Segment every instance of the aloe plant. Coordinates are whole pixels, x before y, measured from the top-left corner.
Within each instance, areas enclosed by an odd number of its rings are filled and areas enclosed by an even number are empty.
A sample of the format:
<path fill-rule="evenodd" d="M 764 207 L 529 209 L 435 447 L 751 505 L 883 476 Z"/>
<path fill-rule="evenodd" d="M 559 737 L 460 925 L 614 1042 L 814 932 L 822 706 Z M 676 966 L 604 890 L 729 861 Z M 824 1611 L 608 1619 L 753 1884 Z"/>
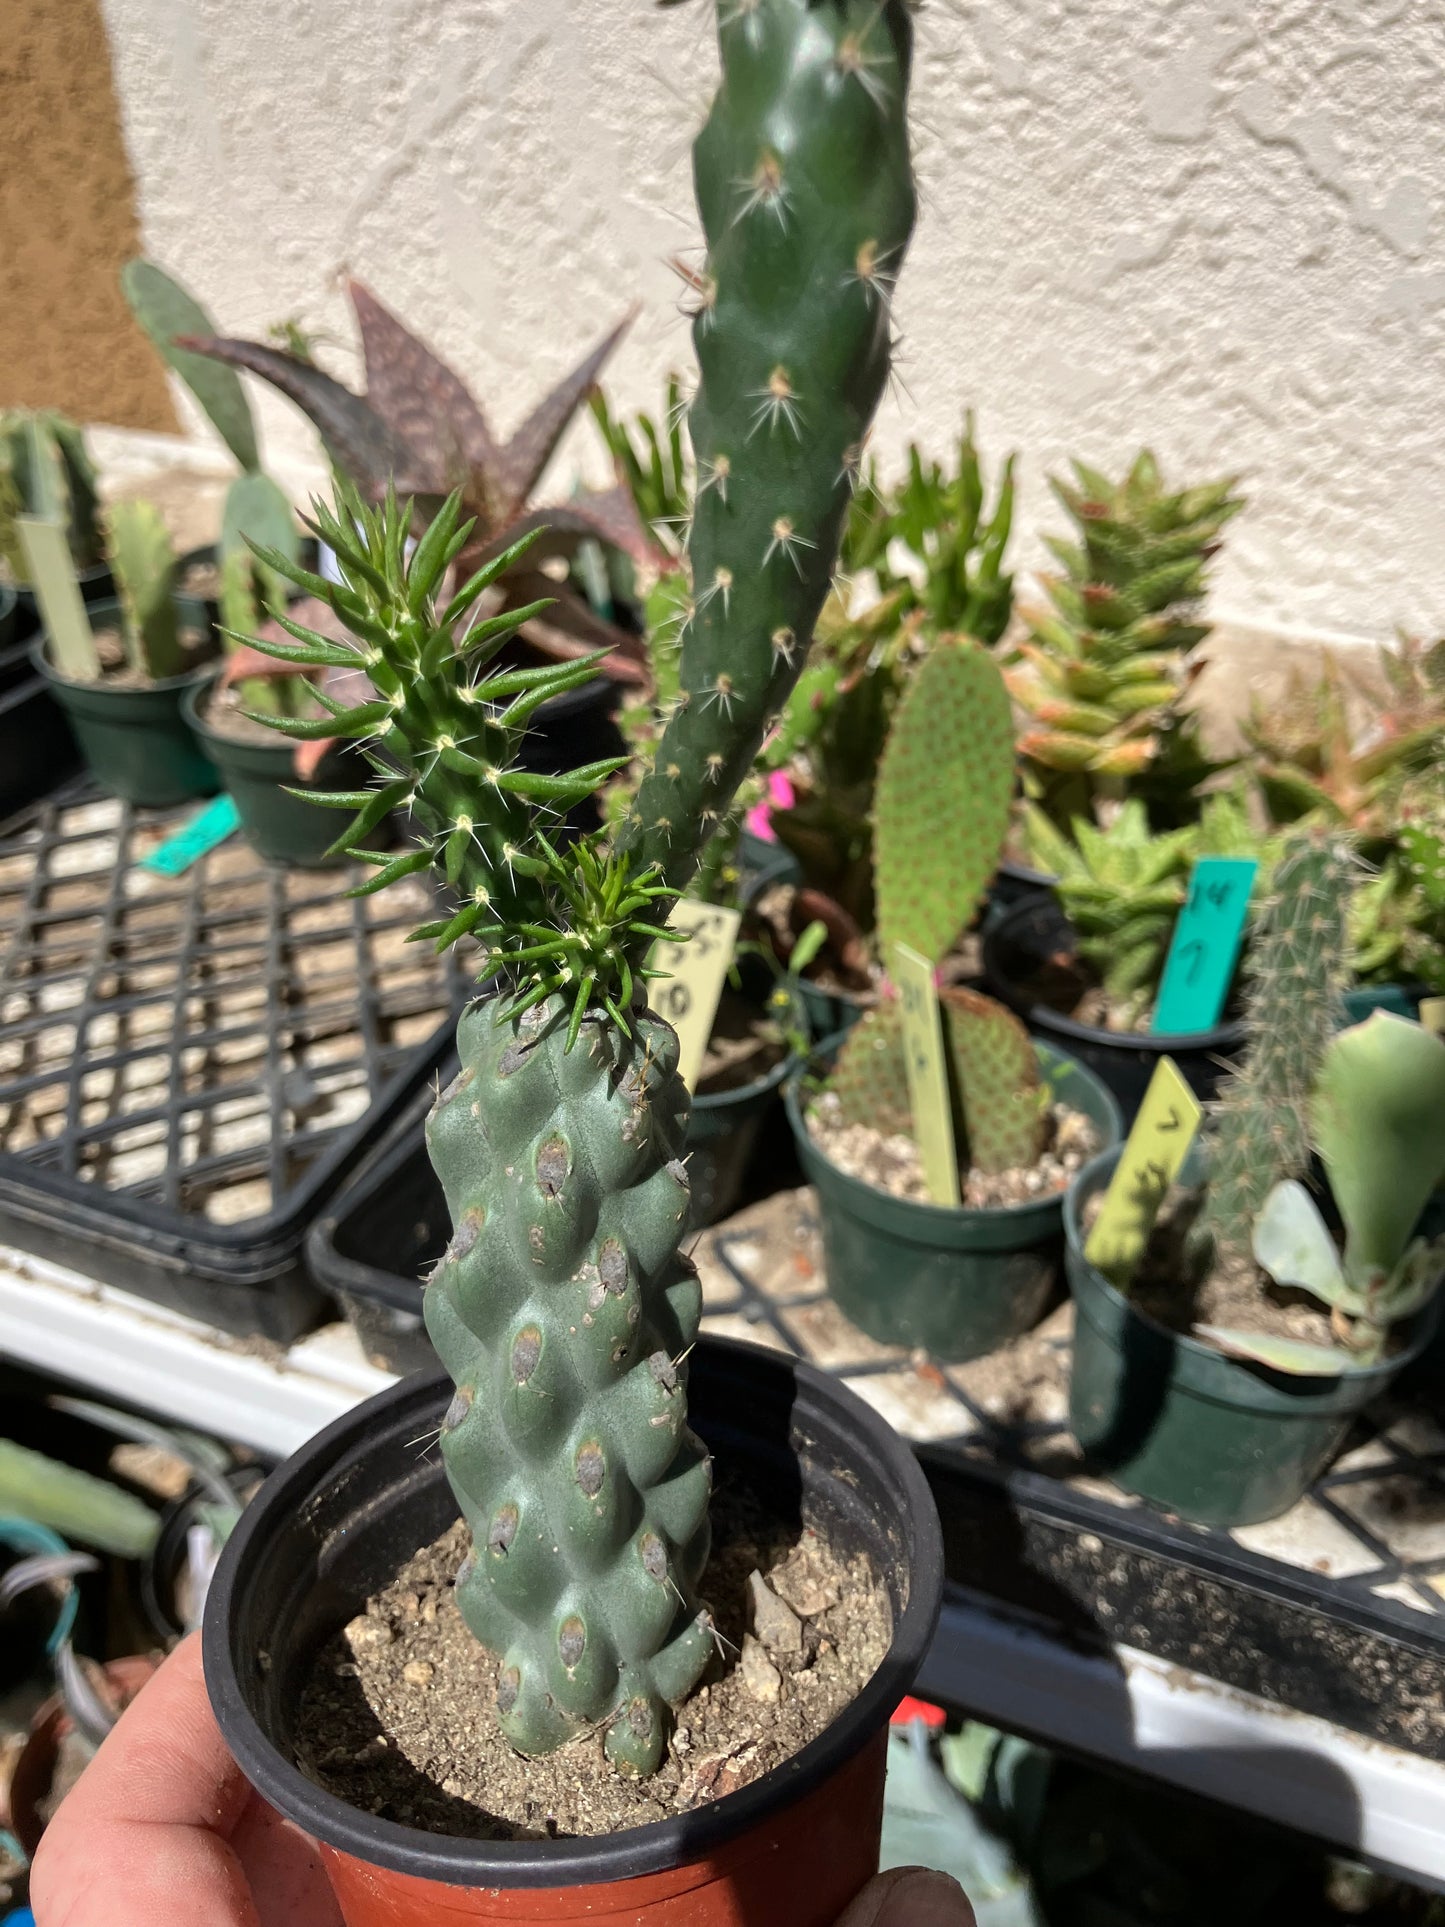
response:
<path fill-rule="evenodd" d="M 694 156 L 711 292 L 693 327 L 701 374 L 690 426 L 704 491 L 689 534 L 692 592 L 678 662 L 678 697 L 630 810 L 618 829 L 561 843 L 548 819 L 610 778 L 613 761 L 554 777 L 518 768 L 518 743 L 539 703 L 595 673 L 595 660 L 510 670 L 495 659 L 522 619 L 515 609 L 475 619 L 480 598 L 523 567 L 531 537 L 501 549 L 448 595 L 446 572 L 487 544 L 453 492 L 408 555 L 412 510 L 389 493 L 373 506 L 348 485 L 313 524 L 337 555 L 342 582 L 328 583 L 267 550 L 259 558 L 329 605 L 353 638 L 342 644 L 292 621 L 293 644 L 263 646 L 306 670 L 364 667 L 373 693 L 321 721 L 274 719 L 293 740 L 325 733 L 358 741 L 378 767 L 377 788 L 319 798 L 355 816 L 338 843 L 376 867 L 367 889 L 436 865 L 456 905 L 416 935 L 444 945 L 467 933 L 486 948 L 492 987 L 459 1024 L 460 1073 L 433 1109 L 427 1140 L 453 1216 L 452 1242 L 426 1288 L 427 1329 L 456 1384 L 440 1447 L 473 1541 L 456 1585 L 466 1623 L 500 1658 L 498 1720 L 517 1748 L 537 1754 L 598 1726 L 619 1770 L 648 1773 L 662 1758 L 670 1707 L 688 1694 L 713 1648 L 712 1622 L 696 1591 L 708 1550 L 708 1454 L 687 1427 L 687 1365 L 702 1306 L 697 1274 L 677 1248 L 689 1211 L 682 1151 L 688 1104 L 672 1031 L 645 1007 L 649 950 L 798 674 L 828 585 L 859 446 L 888 375 L 890 323 L 869 264 L 901 261 L 914 216 L 905 109 L 912 37 L 903 0 L 756 0 L 718 13 L 722 84 Z M 408 811 L 413 845 L 396 857 L 366 852 L 365 837 L 396 806 Z"/>

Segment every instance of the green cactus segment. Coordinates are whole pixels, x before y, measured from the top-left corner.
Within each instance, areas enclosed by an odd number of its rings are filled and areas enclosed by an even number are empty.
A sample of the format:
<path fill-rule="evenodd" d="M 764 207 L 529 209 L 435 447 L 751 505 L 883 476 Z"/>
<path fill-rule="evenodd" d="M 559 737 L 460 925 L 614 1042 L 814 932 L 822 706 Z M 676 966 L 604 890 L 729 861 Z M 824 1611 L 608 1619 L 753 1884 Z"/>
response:
<path fill-rule="evenodd" d="M 1046 1109 L 1036 1053 L 1025 1029 L 1012 1014 L 991 999 L 961 987 L 949 987 L 940 994 L 960 1165 L 990 1174 L 1033 1165 L 1042 1149 Z M 846 1036 L 827 1082 L 845 1121 L 868 1126 L 887 1135 L 914 1135 L 899 1004 L 891 999 L 870 1011 Z"/>
<path fill-rule="evenodd" d="M 694 151 L 695 184 L 708 248 L 693 331 L 701 378 L 689 418 L 698 487 L 691 533 L 692 609 L 684 637 L 680 697 L 624 832 L 628 846 L 681 888 L 797 680 L 826 594 L 864 443 L 890 367 L 892 289 L 911 233 L 914 208 L 905 108 L 911 56 L 909 10 L 900 0 L 748 0 L 718 7 L 722 83 Z"/>
<path fill-rule="evenodd" d="M 260 461 L 254 418 L 237 372 L 209 358 L 175 346 L 177 338 L 215 335 L 216 329 L 209 315 L 184 287 L 157 265 L 142 258 L 129 261 L 120 273 L 121 288 L 135 318 L 167 364 L 184 383 L 244 471 L 257 471 Z"/>
<path fill-rule="evenodd" d="M 603 1724 L 608 1755 L 623 1771 L 652 1772 L 667 1740 L 667 1709 L 693 1688 L 712 1650 L 712 1625 L 695 1592 L 708 1552 L 709 1458 L 686 1424 L 686 1364 L 702 1313 L 699 1278 L 676 1248 L 689 1211 L 683 1152 L 688 1104 L 672 1030 L 650 1014 L 634 1016 L 630 1038 L 603 1019 L 584 1022 L 577 1049 L 566 1051 L 567 1006 L 558 998 L 499 1023 L 495 1004 L 476 1005 L 459 1025 L 460 1074 L 432 1111 L 427 1140 L 456 1231 L 425 1292 L 427 1328 L 458 1389 L 443 1426 L 441 1451 L 474 1540 L 458 1578 L 458 1600 L 471 1631 L 502 1659 L 497 1714 L 519 1750 L 540 1754 Z"/>
<path fill-rule="evenodd" d="M 995 871 L 1008 826 L 1014 785 L 1014 754 L 1010 703 L 1001 672 L 986 648 L 970 639 L 941 637 L 921 665 L 896 712 L 881 760 L 874 803 L 874 864 L 879 929 L 885 966 L 895 942 L 903 942 L 937 965 L 974 914 Z"/>
<path fill-rule="evenodd" d="M 163 517 L 152 503 L 135 500 L 116 502 L 109 511 L 109 532 L 112 564 L 123 611 L 126 650 L 134 669 L 156 681 L 180 675 L 184 666 L 175 593 L 176 558 Z"/>
<path fill-rule="evenodd" d="M 1043 1148 L 1046 1105 L 1035 1049 L 1024 1026 L 1010 1011 L 992 999 L 960 986 L 943 990 L 941 1000 L 954 1089 L 962 1116 L 970 1165 L 986 1175 L 1033 1166 Z"/>
<path fill-rule="evenodd" d="M 1363 1023 L 1335 1035 L 1325 1051 L 1309 1109 L 1309 1123 L 1346 1231 L 1344 1270 L 1346 1279 L 1359 1291 L 1368 1291 L 1375 1280 L 1393 1275 L 1429 1198 L 1445 1174 L 1445 1042 L 1417 1024 L 1378 1010 Z"/>
<path fill-rule="evenodd" d="M 98 565 L 104 553 L 96 477 L 79 427 L 53 411 L 32 412 L 19 410 L 0 413 L 0 556 L 17 584 L 28 584 L 28 571 L 17 522 L 26 515 L 64 522 L 75 569 L 81 571 Z"/>
<path fill-rule="evenodd" d="M 1250 1045 L 1244 1065 L 1226 1080 L 1211 1119 L 1210 1179 L 1204 1221 L 1222 1255 L 1240 1260 L 1249 1254 L 1256 1221 L 1272 1189 L 1283 1180 L 1305 1177 L 1310 1163 L 1309 1102 L 1327 1047 L 1343 1019 L 1342 993 L 1347 982 L 1348 923 L 1354 864 L 1348 848 L 1336 839 L 1308 836 L 1292 842 L 1281 859 L 1252 940 L 1245 1020 Z"/>

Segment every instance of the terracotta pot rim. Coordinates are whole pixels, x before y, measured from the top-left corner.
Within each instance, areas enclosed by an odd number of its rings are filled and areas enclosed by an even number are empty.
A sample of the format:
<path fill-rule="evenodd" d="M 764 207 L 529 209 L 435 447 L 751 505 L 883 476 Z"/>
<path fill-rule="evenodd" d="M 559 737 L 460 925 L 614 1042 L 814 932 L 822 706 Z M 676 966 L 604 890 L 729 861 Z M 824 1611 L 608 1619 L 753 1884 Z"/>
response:
<path fill-rule="evenodd" d="M 234 1605 L 262 1558 L 274 1520 L 295 1514 L 368 1431 L 402 1412 L 412 1425 L 452 1387 L 443 1374 L 417 1374 L 362 1403 L 321 1431 L 271 1475 L 228 1540 L 209 1591 L 203 1635 L 204 1666 L 212 1704 L 226 1742 L 254 1787 L 281 1813 L 326 1845 L 361 1862 L 440 1883 L 473 1888 L 565 1889 L 634 1879 L 701 1862 L 827 1781 L 869 1742 L 911 1686 L 934 1633 L 941 1601 L 944 1566 L 941 1530 L 928 1484 L 911 1448 L 876 1411 L 834 1378 L 798 1359 L 754 1344 L 704 1335 L 692 1366 L 767 1377 L 777 1392 L 784 1374 L 792 1383 L 798 1414 L 851 1439 L 853 1459 L 876 1485 L 887 1485 L 895 1519 L 902 1525 L 909 1579 L 908 1602 L 897 1615 L 889 1649 L 877 1670 L 841 1715 L 800 1753 L 739 1791 L 692 1812 L 609 1836 L 510 1842 L 459 1839 L 418 1830 L 363 1812 L 318 1786 L 273 1744 L 249 1705 L 232 1653 Z"/>

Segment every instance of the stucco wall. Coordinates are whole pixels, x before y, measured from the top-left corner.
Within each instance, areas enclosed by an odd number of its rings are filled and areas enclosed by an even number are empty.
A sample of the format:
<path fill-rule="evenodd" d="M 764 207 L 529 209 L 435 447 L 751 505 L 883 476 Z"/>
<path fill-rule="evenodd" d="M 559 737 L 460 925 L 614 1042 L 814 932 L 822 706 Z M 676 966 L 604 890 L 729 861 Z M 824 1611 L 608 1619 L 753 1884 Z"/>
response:
<path fill-rule="evenodd" d="M 1108 465 L 1146 438 L 1185 476 L 1237 468 L 1253 496 L 1220 569 L 1219 609 L 1295 628 L 1386 637 L 1397 621 L 1445 626 L 1445 29 L 1438 0 L 1173 0 L 932 0 L 920 13 L 916 128 L 924 213 L 898 299 L 902 383 L 879 433 L 885 455 L 910 434 L 938 446 L 972 402 L 987 449 L 1024 449 L 1023 528 L 1051 515 L 1042 477 L 1070 451 Z M 249 0 L 104 0 L 146 241 L 238 332 L 296 313 L 341 339 L 334 368 L 351 371 L 345 305 L 328 284 L 343 266 L 368 279 L 476 383 L 503 424 L 636 294 L 646 305 L 612 380 L 626 402 L 653 400 L 665 365 L 688 355 L 665 257 L 693 239 L 686 142 L 711 86 L 710 5 L 659 10 L 644 0 Z M 311 449 L 294 416 L 277 404 L 266 415 L 275 460 L 305 466 Z"/>

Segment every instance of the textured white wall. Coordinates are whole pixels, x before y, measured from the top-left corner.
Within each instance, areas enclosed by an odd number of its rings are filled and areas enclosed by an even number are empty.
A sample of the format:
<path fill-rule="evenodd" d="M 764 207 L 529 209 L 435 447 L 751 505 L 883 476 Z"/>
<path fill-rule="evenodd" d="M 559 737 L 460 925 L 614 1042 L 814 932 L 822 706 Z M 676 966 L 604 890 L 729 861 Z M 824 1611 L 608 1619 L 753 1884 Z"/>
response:
<path fill-rule="evenodd" d="M 898 298 L 903 382 L 879 432 L 886 457 L 910 435 L 939 448 L 971 402 L 987 450 L 1023 449 L 1022 560 L 1037 560 L 1036 528 L 1054 518 L 1042 478 L 1071 451 L 1108 466 L 1145 439 L 1185 478 L 1238 469 L 1252 494 L 1219 572 L 1218 610 L 1291 628 L 1385 638 L 1397 621 L 1445 627 L 1445 19 L 1437 0 L 932 0 L 918 15 L 917 149 L 924 212 Z M 104 0 L 148 247 L 192 285 L 228 331 L 249 332 L 292 312 L 337 338 L 336 372 L 355 373 L 337 270 L 358 272 L 471 379 L 504 427 L 634 295 L 646 306 L 611 380 L 624 402 L 653 402 L 665 367 L 689 356 L 665 257 L 693 239 L 686 146 L 713 75 L 709 0 L 661 12 L 644 0 L 364 0 Z M 274 461 L 292 469 L 312 447 L 290 410 L 273 403 L 265 414 Z M 591 458 L 586 434 L 565 451 L 569 463 Z"/>

